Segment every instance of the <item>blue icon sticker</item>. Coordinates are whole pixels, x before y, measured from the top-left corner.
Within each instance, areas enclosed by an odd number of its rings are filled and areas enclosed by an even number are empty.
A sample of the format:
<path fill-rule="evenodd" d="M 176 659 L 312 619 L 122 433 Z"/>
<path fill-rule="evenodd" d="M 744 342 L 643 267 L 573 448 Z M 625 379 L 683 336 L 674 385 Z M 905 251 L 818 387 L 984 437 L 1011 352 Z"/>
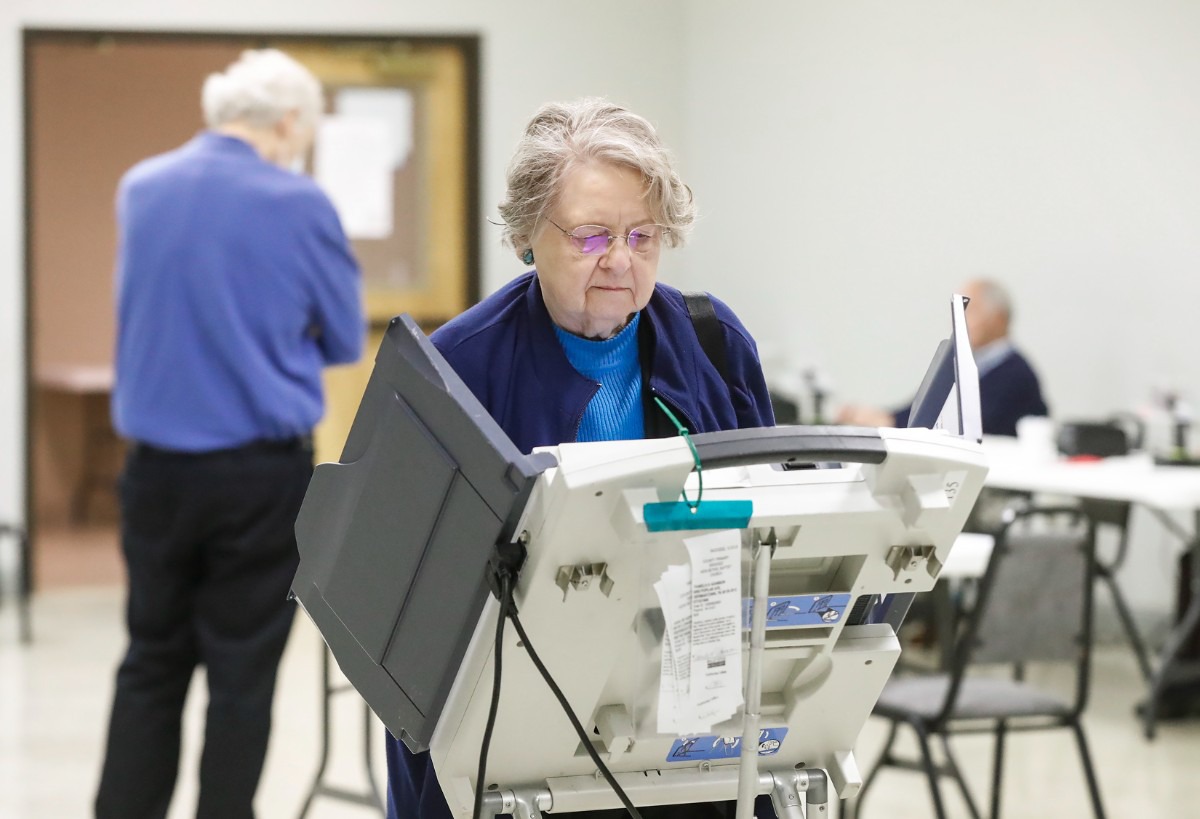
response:
<path fill-rule="evenodd" d="M 667 762 L 688 762 L 737 758 L 741 753 L 741 736 L 702 735 L 682 737 L 675 740 L 667 758 Z M 758 756 L 771 756 L 778 753 L 789 729 L 783 727 L 763 729 L 758 733 Z"/>
<path fill-rule="evenodd" d="M 803 595 L 793 596 L 773 596 L 769 598 L 766 625 L 768 629 L 785 627 L 828 626 L 840 622 L 850 604 L 851 594 L 840 594 Z M 743 599 L 743 628 L 750 629 L 753 607 L 753 599 Z"/>

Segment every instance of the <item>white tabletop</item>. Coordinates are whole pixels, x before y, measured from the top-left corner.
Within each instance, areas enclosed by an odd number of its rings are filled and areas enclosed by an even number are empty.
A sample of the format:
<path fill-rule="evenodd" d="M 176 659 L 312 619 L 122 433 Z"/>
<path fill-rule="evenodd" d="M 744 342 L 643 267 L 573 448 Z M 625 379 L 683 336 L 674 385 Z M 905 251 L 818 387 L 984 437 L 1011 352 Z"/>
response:
<path fill-rule="evenodd" d="M 1111 500 L 1123 500 L 1163 510 L 1200 510 L 1200 467 L 1157 466 L 1149 454 L 1139 453 L 1093 461 L 1037 458 L 1022 449 L 1016 438 L 984 436 L 983 447 L 989 462 L 989 471 L 984 481 L 987 487 Z"/>
<path fill-rule="evenodd" d="M 114 371 L 112 365 L 46 365 L 36 371 L 36 384 L 45 388 L 80 394 L 91 393 L 106 393 L 112 391 L 114 380 Z"/>
<path fill-rule="evenodd" d="M 994 547 L 994 537 L 988 534 L 965 532 L 958 534 L 948 557 L 938 576 L 939 581 L 952 578 L 977 578 L 982 577 L 986 569 Z"/>

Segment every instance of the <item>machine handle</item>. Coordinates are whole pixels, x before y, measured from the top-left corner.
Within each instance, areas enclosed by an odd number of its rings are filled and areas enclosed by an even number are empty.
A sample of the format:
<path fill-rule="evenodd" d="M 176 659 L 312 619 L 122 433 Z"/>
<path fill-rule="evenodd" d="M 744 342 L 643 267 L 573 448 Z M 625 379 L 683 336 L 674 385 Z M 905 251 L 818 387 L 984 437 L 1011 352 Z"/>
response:
<path fill-rule="evenodd" d="M 774 427 L 741 429 L 691 435 L 701 462 L 706 469 L 768 463 L 795 465 L 829 462 L 880 464 L 887 458 L 886 443 L 875 428 L 846 426 L 780 426 Z"/>

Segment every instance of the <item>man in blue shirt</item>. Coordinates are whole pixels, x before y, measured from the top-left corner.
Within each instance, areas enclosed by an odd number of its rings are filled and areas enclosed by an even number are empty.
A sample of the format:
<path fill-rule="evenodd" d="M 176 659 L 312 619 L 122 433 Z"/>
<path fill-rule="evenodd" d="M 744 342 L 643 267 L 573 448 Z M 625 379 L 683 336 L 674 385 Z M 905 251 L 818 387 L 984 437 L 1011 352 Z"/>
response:
<path fill-rule="evenodd" d="M 287 593 L 298 562 L 293 526 L 312 471 L 311 431 L 323 412 L 321 369 L 360 357 L 364 333 L 360 273 L 332 204 L 311 179 L 293 171 L 308 150 L 322 105 L 321 85 L 309 71 L 279 51 L 251 51 L 204 83 L 203 104 L 208 129 L 174 151 L 144 161 L 125 174 L 118 191 L 117 336 L 113 421 L 131 447 L 121 483 L 122 546 L 130 578 L 127 616 L 130 644 L 119 670 L 95 815 L 133 819 L 165 816 L 173 791 L 179 762 L 181 713 L 194 668 L 205 665 L 209 692 L 197 817 L 249 818 L 267 746 L 276 673 L 294 613 Z"/>

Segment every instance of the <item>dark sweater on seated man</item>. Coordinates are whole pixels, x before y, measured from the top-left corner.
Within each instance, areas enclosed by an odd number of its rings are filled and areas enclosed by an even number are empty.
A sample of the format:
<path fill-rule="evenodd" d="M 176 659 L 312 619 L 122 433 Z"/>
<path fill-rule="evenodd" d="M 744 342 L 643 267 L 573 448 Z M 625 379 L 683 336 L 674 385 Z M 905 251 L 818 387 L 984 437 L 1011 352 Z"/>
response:
<path fill-rule="evenodd" d="M 966 314 L 967 329 L 979 375 L 982 430 L 985 435 L 1016 435 L 1017 422 L 1025 416 L 1045 416 L 1049 414 L 1037 376 L 1026 358 L 1015 349 L 1008 336 L 1012 317 L 1011 300 L 1002 286 L 990 280 L 975 280 L 966 284 L 960 292 L 970 299 Z M 868 426 L 907 426 L 911 409 L 911 405 L 895 411 L 859 406 L 846 406 L 839 412 L 838 423 Z"/>
<path fill-rule="evenodd" d="M 1015 436 L 1018 419 L 1028 416 L 1047 416 L 1049 412 L 1036 374 L 1024 356 L 1014 348 L 1007 339 L 1002 339 L 975 351 L 980 383 L 980 402 L 983 434 Z M 893 425 L 899 427 L 907 426 L 912 405 L 893 412 Z"/>

